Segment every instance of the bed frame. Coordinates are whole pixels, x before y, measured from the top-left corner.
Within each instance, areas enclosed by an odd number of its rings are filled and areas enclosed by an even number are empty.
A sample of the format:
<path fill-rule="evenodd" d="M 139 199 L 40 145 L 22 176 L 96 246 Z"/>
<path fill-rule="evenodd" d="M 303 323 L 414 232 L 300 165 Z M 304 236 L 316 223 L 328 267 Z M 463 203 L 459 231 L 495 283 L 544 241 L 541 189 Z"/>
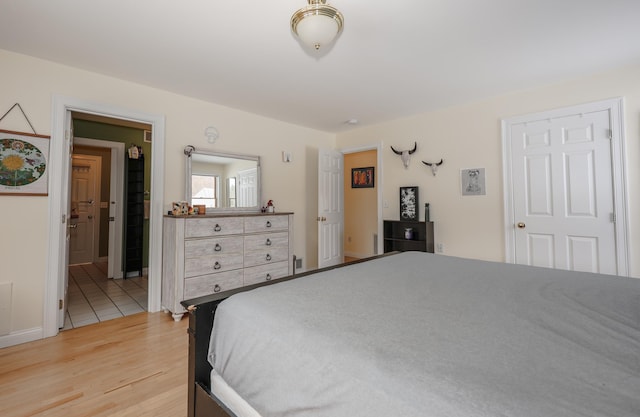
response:
<path fill-rule="evenodd" d="M 187 332 L 189 337 L 188 382 L 188 417 L 238 417 L 225 406 L 210 390 L 210 375 L 212 368 L 207 359 L 207 355 L 214 317 L 217 307 L 222 301 L 234 294 L 273 284 L 306 276 L 378 258 L 386 257 L 398 252 L 391 252 L 385 254 L 299 274 L 295 274 L 275 281 L 270 281 L 219 293 L 183 301 L 182 305 L 188 311 L 189 325 Z"/>

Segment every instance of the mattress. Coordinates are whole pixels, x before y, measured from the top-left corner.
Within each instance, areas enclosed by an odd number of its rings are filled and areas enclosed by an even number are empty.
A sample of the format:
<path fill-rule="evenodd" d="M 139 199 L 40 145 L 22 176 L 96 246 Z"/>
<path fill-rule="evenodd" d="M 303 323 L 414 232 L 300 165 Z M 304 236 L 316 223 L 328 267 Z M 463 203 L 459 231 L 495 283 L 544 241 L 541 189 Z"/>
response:
<path fill-rule="evenodd" d="M 216 371 L 212 370 L 210 374 L 211 391 L 222 403 L 238 417 L 263 417 L 244 400 L 236 391 L 232 389 Z"/>
<path fill-rule="evenodd" d="M 556 270 L 456 258 L 425 253 L 407 252 L 321 273 L 235 295 L 221 303 L 216 312 L 208 358 L 216 373 L 262 417 L 383 416 L 516 416 L 521 417 L 640 416 L 640 279 Z"/>

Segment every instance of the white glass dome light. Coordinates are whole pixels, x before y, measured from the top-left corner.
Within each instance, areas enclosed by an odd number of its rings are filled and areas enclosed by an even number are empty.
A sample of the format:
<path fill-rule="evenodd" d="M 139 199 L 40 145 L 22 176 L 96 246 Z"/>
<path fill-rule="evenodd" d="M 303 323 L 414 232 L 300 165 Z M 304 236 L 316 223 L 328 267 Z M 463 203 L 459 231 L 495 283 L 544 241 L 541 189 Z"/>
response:
<path fill-rule="evenodd" d="M 323 46 L 332 42 L 342 29 L 343 25 L 343 16 L 338 10 L 331 6 L 326 4 L 326 0 L 308 0 L 309 5 L 295 12 L 291 19 L 291 28 L 303 43 L 309 47 L 318 50 Z"/>

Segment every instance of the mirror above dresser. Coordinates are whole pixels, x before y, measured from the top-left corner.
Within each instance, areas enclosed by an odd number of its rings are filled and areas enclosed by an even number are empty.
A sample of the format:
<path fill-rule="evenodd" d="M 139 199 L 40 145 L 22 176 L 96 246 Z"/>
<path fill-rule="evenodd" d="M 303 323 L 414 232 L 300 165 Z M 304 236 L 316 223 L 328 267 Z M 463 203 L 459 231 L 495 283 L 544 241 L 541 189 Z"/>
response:
<path fill-rule="evenodd" d="M 205 150 L 189 145 L 184 148 L 186 160 L 185 200 L 192 206 L 202 205 L 206 206 L 206 214 L 212 214 L 218 212 L 259 212 L 261 205 L 261 187 L 260 156 L 218 152 Z"/>

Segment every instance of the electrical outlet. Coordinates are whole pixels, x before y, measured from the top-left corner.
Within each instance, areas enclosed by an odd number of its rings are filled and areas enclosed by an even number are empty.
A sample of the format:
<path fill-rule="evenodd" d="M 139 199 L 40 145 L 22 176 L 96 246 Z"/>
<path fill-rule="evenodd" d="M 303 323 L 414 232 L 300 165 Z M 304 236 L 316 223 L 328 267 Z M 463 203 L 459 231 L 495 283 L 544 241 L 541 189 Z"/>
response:
<path fill-rule="evenodd" d="M 444 253 L 445 249 L 445 247 L 443 243 L 437 243 L 436 246 L 436 252 L 439 253 Z"/>

